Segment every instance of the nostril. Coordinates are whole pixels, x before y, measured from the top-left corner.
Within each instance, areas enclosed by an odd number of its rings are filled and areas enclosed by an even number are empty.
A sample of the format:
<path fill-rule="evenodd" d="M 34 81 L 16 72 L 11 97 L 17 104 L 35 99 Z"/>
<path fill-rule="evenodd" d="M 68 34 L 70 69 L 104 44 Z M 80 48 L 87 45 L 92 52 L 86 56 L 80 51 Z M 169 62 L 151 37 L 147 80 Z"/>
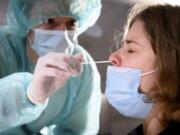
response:
<path fill-rule="evenodd" d="M 117 65 L 117 61 L 115 60 L 111 60 L 111 64 L 113 65 Z"/>
<path fill-rule="evenodd" d="M 113 58 L 111 58 L 110 61 L 113 66 L 120 66 L 120 62 L 121 63 L 120 61 L 121 60 L 115 57 Z"/>
<path fill-rule="evenodd" d="M 113 66 L 120 66 L 121 62 L 121 59 L 117 52 L 115 52 L 111 54 L 109 58 L 110 61 Z"/>

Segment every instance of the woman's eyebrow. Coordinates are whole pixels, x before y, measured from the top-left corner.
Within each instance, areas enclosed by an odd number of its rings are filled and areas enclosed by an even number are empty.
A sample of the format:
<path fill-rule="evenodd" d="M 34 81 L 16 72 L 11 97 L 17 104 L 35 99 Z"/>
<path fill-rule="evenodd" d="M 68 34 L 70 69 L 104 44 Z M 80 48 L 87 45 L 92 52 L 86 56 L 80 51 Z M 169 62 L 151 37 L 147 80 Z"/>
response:
<path fill-rule="evenodd" d="M 130 39 L 126 39 L 124 40 L 127 44 L 134 43 L 137 45 L 142 46 L 142 44 L 136 41 Z"/>

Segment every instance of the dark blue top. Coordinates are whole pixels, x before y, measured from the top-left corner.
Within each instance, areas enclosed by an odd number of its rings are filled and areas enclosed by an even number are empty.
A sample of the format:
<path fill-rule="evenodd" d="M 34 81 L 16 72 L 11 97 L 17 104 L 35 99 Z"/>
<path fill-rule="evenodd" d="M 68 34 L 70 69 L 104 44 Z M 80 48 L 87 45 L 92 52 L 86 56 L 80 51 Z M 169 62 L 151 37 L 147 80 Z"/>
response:
<path fill-rule="evenodd" d="M 175 122 L 174 121 L 170 122 L 169 126 L 161 132 L 157 135 L 180 135 L 180 123 L 179 122 Z M 142 124 L 140 125 L 128 134 L 129 135 L 144 135 L 143 130 L 143 125 Z"/>

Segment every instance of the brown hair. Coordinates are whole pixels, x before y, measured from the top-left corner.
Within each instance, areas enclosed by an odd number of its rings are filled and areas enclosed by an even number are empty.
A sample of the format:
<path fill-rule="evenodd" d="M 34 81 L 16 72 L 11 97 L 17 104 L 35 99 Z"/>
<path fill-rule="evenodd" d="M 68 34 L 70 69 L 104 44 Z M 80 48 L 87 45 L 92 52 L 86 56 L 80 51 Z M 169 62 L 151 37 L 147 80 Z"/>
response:
<path fill-rule="evenodd" d="M 162 104 L 162 112 L 163 116 L 161 121 L 164 126 L 168 125 L 169 121 L 180 121 L 180 6 L 164 5 L 157 5 L 143 5 L 139 6 L 139 5 L 134 6 L 133 10 L 130 12 L 127 25 L 125 28 L 125 34 L 131 27 L 136 20 L 140 20 L 144 22 L 144 24 L 148 37 L 148 38 L 151 43 L 153 50 L 156 55 L 156 65 L 158 69 L 158 76 L 157 89 L 146 94 L 156 103 Z"/>

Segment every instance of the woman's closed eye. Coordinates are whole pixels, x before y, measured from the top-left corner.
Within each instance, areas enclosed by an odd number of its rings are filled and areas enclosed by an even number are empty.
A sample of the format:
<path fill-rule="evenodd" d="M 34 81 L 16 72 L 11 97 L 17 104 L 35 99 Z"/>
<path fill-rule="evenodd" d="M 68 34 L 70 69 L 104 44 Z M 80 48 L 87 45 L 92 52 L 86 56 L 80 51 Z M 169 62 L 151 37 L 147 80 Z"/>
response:
<path fill-rule="evenodd" d="M 132 49 L 128 49 L 128 51 L 127 49 L 128 53 L 134 53 L 136 52 Z"/>

